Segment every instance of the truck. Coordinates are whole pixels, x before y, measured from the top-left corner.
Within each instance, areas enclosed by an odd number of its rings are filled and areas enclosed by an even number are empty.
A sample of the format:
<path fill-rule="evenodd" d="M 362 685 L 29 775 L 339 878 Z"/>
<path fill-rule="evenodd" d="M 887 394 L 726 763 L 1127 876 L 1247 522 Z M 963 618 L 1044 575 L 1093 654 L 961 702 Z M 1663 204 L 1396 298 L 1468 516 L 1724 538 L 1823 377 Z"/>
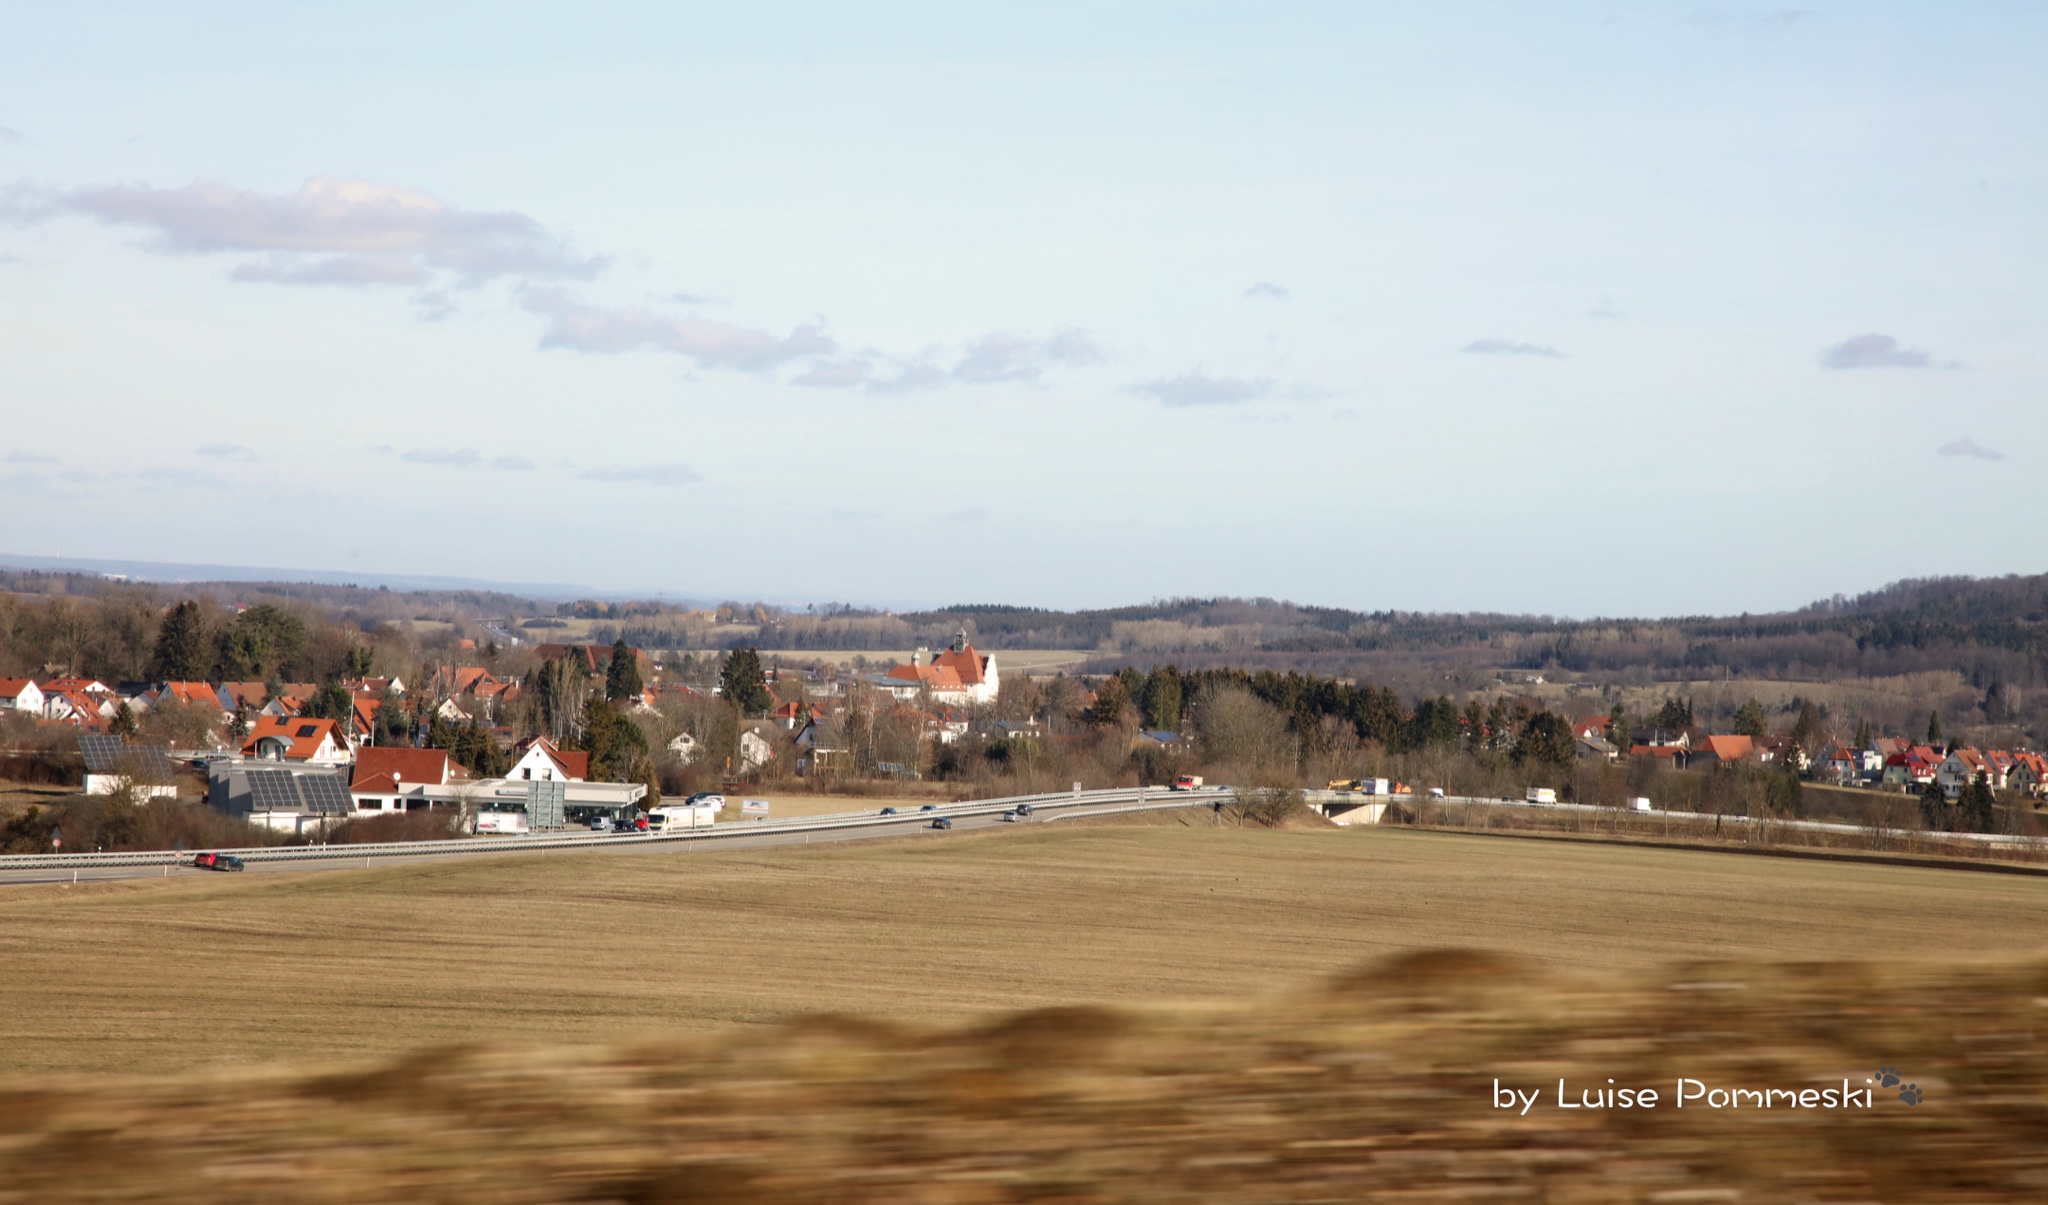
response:
<path fill-rule="evenodd" d="M 1202 788 L 1204 784 L 1203 776 L 1183 774 L 1177 777 L 1171 785 L 1170 790 L 1179 791 L 1190 791 Z"/>
<path fill-rule="evenodd" d="M 1379 796 L 1386 796 L 1392 793 L 1390 780 L 1383 778 L 1362 778 L 1357 781 L 1357 790 L 1363 794 Z"/>
<path fill-rule="evenodd" d="M 647 815 L 650 831 L 668 831 L 684 828 L 709 828 L 715 823 L 719 807 L 707 804 L 660 805 Z"/>
<path fill-rule="evenodd" d="M 1557 803 L 1556 791 L 1551 788 L 1529 787 L 1526 792 L 1525 798 L 1527 803 L 1536 804 L 1553 804 Z"/>
<path fill-rule="evenodd" d="M 1629 808 L 1634 811 L 1645 812 L 1652 810 L 1652 804 L 1650 799 L 1646 797 L 1630 797 L 1629 802 Z"/>

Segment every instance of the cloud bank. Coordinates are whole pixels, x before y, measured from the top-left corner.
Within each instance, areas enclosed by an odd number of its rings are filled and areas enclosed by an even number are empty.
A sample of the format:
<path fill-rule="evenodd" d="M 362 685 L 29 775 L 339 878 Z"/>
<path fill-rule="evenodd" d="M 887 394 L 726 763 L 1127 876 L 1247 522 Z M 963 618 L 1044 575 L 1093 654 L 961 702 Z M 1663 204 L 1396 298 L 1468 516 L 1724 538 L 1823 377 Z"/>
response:
<path fill-rule="evenodd" d="M 585 305 L 556 289 L 532 289 L 525 294 L 525 308 L 550 320 L 539 343 L 542 348 L 564 348 L 592 354 L 616 355 L 646 348 L 686 356 L 702 367 L 764 373 L 799 358 L 831 355 L 837 345 L 816 325 L 801 325 L 786 336 L 693 317 L 671 318 L 639 307 L 615 308 Z"/>
<path fill-rule="evenodd" d="M 1247 288 L 1242 295 L 1245 299 L 1265 299 L 1285 301 L 1291 299 L 1291 291 L 1284 286 L 1269 282 L 1257 282 Z"/>
<path fill-rule="evenodd" d="M 1938 450 L 1939 455 L 1952 458 L 1963 457 L 1991 461 L 2003 460 L 2006 456 L 2003 452 L 1979 445 L 1969 438 L 1963 438 L 1941 446 Z"/>
<path fill-rule="evenodd" d="M 1246 379 L 1235 377 L 1213 377 L 1198 371 L 1127 385 L 1125 392 L 1151 397 L 1167 406 L 1176 408 L 1242 404 L 1263 397 L 1276 382 L 1268 378 Z"/>
<path fill-rule="evenodd" d="M 1469 354 L 1563 358 L 1564 353 L 1554 347 L 1494 337 L 1475 339 L 1459 350 L 1463 353 Z"/>
<path fill-rule="evenodd" d="M 317 177 L 292 194 L 272 195 L 201 181 L 181 188 L 154 188 L 147 185 L 75 189 L 56 194 L 48 209 L 90 216 L 109 225 L 137 227 L 151 232 L 145 247 L 162 254 L 261 253 L 263 260 L 238 266 L 232 274 L 237 280 L 310 285 L 417 285 L 442 272 L 467 285 L 510 276 L 530 279 L 589 278 L 605 268 L 606 258 L 580 256 L 530 216 L 510 211 L 489 212 L 457 208 L 426 192 L 360 180 Z"/>
<path fill-rule="evenodd" d="M 1884 367 L 1899 368 L 1924 368 L 1932 366 L 1928 352 L 1903 347 L 1893 336 L 1873 332 L 1852 337 L 1825 350 L 1819 358 L 1824 367 L 1837 370 Z"/>

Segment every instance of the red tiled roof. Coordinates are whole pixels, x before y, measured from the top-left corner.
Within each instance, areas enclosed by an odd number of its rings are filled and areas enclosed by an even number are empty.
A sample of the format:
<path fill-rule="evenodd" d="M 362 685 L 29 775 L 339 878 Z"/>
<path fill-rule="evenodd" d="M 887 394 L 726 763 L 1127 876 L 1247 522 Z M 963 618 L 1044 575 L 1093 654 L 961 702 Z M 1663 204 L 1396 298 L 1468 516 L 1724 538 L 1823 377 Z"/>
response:
<path fill-rule="evenodd" d="M 933 658 L 932 667 L 951 669 L 963 685 L 980 685 L 985 681 L 984 670 L 987 658 L 979 654 L 970 643 L 957 652 L 950 649 L 942 651 Z"/>
<path fill-rule="evenodd" d="M 1735 761 L 1754 754 L 1754 745 L 1751 737 L 1744 735 L 1708 735 L 1701 739 L 1707 750 L 1721 761 Z"/>
<path fill-rule="evenodd" d="M 167 696 L 181 702 L 205 705 L 219 709 L 219 699 L 212 686 L 204 682 L 173 681 L 166 684 L 159 697 Z"/>
<path fill-rule="evenodd" d="M 0 678 L 0 698 L 12 699 L 17 698 L 29 687 L 35 685 L 32 678 Z"/>
<path fill-rule="evenodd" d="M 935 664 L 930 666 L 898 666 L 891 669 L 886 676 L 899 681 L 918 683 L 932 690 L 959 690 L 963 688 L 963 682 L 957 671 L 950 667 Z"/>
<path fill-rule="evenodd" d="M 378 787 L 365 785 L 374 779 L 383 778 L 410 784 L 441 785 L 467 777 L 466 770 L 449 758 L 447 751 L 436 749 L 420 749 L 404 746 L 368 746 L 358 750 L 352 775 L 351 791 L 392 790 L 391 786 Z"/>
<path fill-rule="evenodd" d="M 292 760 L 307 760 L 316 754 L 324 740 L 331 737 L 337 750 L 346 748 L 346 743 L 340 738 L 333 720 L 304 718 L 293 716 L 263 716 L 257 718 L 241 749 L 243 755 L 254 755 L 257 741 L 264 738 L 281 739 L 289 742 L 285 757 Z"/>

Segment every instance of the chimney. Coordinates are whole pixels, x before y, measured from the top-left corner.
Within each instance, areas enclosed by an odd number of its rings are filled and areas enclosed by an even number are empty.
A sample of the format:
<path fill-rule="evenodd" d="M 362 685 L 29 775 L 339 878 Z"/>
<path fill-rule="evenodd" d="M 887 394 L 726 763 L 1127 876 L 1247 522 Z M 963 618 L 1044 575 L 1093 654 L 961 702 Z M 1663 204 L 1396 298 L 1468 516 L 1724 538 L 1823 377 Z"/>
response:
<path fill-rule="evenodd" d="M 930 656 L 928 648 L 921 646 L 914 651 L 912 659 L 912 663 L 913 667 L 922 666 L 927 662 Z"/>

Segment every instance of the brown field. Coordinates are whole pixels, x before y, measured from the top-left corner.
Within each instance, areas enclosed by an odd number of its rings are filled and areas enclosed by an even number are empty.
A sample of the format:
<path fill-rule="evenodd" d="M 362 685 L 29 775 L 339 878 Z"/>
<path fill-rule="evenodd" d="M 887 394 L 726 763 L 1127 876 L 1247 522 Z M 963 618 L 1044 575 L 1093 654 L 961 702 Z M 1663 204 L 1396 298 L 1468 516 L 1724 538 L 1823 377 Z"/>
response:
<path fill-rule="evenodd" d="M 1627 975 L 1555 975 L 1494 954 L 1429 950 L 1378 961 L 1285 993 L 1209 1006 L 1079 1007 L 1016 1013 L 957 1028 L 836 1018 L 611 1048 L 445 1048 L 382 1063 L 98 1081 L 73 1078 L 0 1086 L 0 1201 L 19 1202 L 392 1203 L 798 1205 L 1069 1203 L 1549 1202 L 1558 1205 L 1706 1202 L 2039 1202 L 2048 1183 L 2048 1054 L 2041 1035 L 2048 963 L 1967 967 L 1724 962 Z M 1557 1108 L 1561 1076 L 1578 1102 L 1607 1083 L 1660 1094 L 1652 1108 Z M 1709 1090 L 1782 1091 L 1772 1108 L 1701 1106 Z M 1856 1107 L 1793 1108 L 1790 1101 L 1849 1083 Z M 1535 1095 L 1529 1112 L 1497 1105 L 1497 1083 Z M 1692 1108 L 1676 1104 L 1681 1077 L 1697 1082 Z M 1882 1088 L 1881 1066 L 1902 1073 Z"/>
<path fill-rule="evenodd" d="M 884 842 L 732 852 L 554 855 L 309 874 L 204 877 L 0 889 L 0 1014 L 10 1019 L 0 1072 L 162 1071 L 185 1066 L 387 1057 L 418 1046 L 676 1039 L 830 1010 L 902 1024 L 959 1023 L 1005 1010 L 1082 1003 L 1217 1000 L 1271 992 L 1397 952 L 1458 945 L 1512 951 L 1546 968 L 1635 973 L 1676 959 L 1963 959 L 2048 955 L 2048 883 L 2037 878 L 1385 830 L 1077 828 L 1051 823 L 1020 832 L 935 834 Z"/>
<path fill-rule="evenodd" d="M 982 652 L 992 652 L 997 657 L 999 670 L 1003 672 L 1022 672 L 1029 676 L 1049 676 L 1062 670 L 1070 672 L 1098 654 L 1090 650 L 994 649 L 982 648 Z M 758 651 L 766 664 L 776 657 L 790 663 L 818 661 L 836 665 L 850 665 L 857 656 L 871 663 L 908 662 L 915 650 L 774 650 L 763 648 Z"/>
<path fill-rule="evenodd" d="M 744 800 L 763 799 L 771 804 L 770 819 L 800 818 L 843 813 L 877 812 L 883 807 L 894 806 L 902 810 L 913 811 L 926 803 L 943 802 L 948 796 L 872 796 L 786 794 L 770 791 L 748 791 L 728 795 L 728 805 L 720 814 L 721 822 L 746 823 L 740 808 Z"/>

